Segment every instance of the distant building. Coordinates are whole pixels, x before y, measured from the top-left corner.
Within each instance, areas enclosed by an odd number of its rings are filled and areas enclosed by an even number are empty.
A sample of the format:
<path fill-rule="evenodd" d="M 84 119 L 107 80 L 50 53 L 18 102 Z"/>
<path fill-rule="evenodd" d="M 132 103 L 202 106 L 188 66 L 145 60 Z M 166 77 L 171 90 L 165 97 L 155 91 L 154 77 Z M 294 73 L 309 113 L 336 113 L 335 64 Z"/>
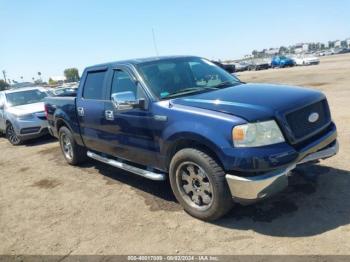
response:
<path fill-rule="evenodd" d="M 349 49 L 350 47 L 350 39 L 348 39 L 346 40 L 347 46 Z"/>
<path fill-rule="evenodd" d="M 334 47 L 339 48 L 341 47 L 341 42 L 342 41 L 339 40 L 335 41 L 334 46 Z"/>
<path fill-rule="evenodd" d="M 346 38 L 348 39 L 342 40 L 330 41 L 322 43 L 318 42 L 300 43 L 293 45 L 287 46 L 289 47 L 282 46 L 278 48 L 263 49 L 261 52 L 256 50 L 252 51 L 252 55 L 245 55 L 243 59 L 260 58 L 265 58 L 273 56 L 279 54 L 300 54 L 315 53 L 325 49 L 344 48 L 350 48 L 350 38 Z"/>
<path fill-rule="evenodd" d="M 275 55 L 279 53 L 279 48 L 272 48 L 268 50 L 265 50 L 265 54 L 270 55 Z"/>
<path fill-rule="evenodd" d="M 303 53 L 309 51 L 309 44 L 305 43 L 298 43 L 300 44 L 296 44 L 294 49 L 295 53 Z"/>
<path fill-rule="evenodd" d="M 303 51 L 307 52 L 309 49 L 309 44 L 303 44 L 302 47 Z"/>

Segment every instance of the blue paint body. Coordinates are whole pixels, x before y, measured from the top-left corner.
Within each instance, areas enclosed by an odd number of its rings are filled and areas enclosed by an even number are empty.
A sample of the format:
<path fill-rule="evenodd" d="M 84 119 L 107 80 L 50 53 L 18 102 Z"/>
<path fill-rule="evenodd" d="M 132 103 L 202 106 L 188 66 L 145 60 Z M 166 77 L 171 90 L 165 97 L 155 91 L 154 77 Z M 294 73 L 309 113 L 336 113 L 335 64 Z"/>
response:
<path fill-rule="evenodd" d="M 137 65 L 145 60 L 129 60 L 87 68 L 82 77 L 77 98 L 47 98 L 46 103 L 49 123 L 53 132 L 57 137 L 59 126 L 66 125 L 71 129 L 78 144 L 86 147 L 90 150 L 119 158 L 151 168 L 167 171 L 171 157 L 177 147 L 184 144 L 203 147 L 216 157 L 226 172 L 239 172 L 247 176 L 287 166 L 297 162 L 306 155 L 319 150 L 335 142 L 337 134 L 335 125 L 330 121 L 321 129 L 301 141 L 295 138 L 286 120 L 286 114 L 293 111 L 326 99 L 322 93 L 314 90 L 296 87 L 260 84 L 242 84 L 219 90 L 167 100 L 158 100 L 152 94 L 138 72 Z M 286 141 L 282 143 L 266 146 L 251 148 L 235 148 L 232 139 L 232 130 L 234 126 L 250 122 L 256 122 L 273 119 L 278 123 Z M 109 98 L 111 85 L 112 73 L 115 68 L 121 68 L 131 73 L 142 87 L 147 95 L 147 109 L 134 108 L 124 111 L 117 111 Z M 107 76 L 103 86 L 104 92 L 104 99 L 96 101 L 82 98 L 82 93 L 87 72 L 97 68 L 107 70 Z M 105 110 L 112 110 L 114 114 L 114 120 L 105 120 Z M 85 111 L 84 117 L 78 116 L 76 107 L 83 107 Z"/>

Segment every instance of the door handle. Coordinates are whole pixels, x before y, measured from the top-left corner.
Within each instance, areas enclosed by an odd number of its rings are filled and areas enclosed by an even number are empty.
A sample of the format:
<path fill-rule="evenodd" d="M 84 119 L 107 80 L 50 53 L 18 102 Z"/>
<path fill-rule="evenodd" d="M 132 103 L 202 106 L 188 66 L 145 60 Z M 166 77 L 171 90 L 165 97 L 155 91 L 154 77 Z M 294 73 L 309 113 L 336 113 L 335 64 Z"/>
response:
<path fill-rule="evenodd" d="M 105 116 L 106 120 L 112 120 L 110 121 L 114 120 L 114 112 L 111 110 L 105 110 Z"/>
<path fill-rule="evenodd" d="M 82 107 L 78 107 L 77 109 L 78 115 L 82 117 L 83 115 L 84 117 L 84 108 Z"/>

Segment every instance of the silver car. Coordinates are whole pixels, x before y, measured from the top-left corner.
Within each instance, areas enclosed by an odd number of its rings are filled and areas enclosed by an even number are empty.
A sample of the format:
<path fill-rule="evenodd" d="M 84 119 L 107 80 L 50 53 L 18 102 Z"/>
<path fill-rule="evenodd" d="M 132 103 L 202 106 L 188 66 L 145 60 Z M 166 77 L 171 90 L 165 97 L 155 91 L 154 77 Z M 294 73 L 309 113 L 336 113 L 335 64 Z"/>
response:
<path fill-rule="evenodd" d="M 0 94 L 0 132 L 5 134 L 11 144 L 18 145 L 22 143 L 23 141 L 39 137 L 47 133 L 48 124 L 47 123 L 43 100 L 47 95 L 44 88 L 38 87 L 32 87 L 28 88 L 23 88 L 1 91 Z"/>

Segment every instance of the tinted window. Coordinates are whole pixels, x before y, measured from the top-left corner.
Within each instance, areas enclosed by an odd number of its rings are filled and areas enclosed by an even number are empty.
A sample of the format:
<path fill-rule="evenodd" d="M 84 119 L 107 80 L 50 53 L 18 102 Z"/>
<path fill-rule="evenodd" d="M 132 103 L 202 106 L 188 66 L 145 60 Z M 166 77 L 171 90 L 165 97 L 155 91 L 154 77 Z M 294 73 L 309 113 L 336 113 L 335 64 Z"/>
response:
<path fill-rule="evenodd" d="M 92 72 L 88 73 L 86 79 L 83 92 L 83 97 L 86 99 L 91 99 L 102 100 L 103 98 L 103 85 L 106 73 L 106 71 L 99 71 L 97 72 Z"/>
<path fill-rule="evenodd" d="M 142 98 L 146 98 L 141 87 L 137 85 L 136 84 L 128 73 L 121 70 L 116 70 L 114 73 L 112 83 L 111 93 L 111 97 L 115 94 L 117 98 L 119 97 L 121 101 L 124 98 L 130 98 L 128 99 L 134 100 Z"/>

